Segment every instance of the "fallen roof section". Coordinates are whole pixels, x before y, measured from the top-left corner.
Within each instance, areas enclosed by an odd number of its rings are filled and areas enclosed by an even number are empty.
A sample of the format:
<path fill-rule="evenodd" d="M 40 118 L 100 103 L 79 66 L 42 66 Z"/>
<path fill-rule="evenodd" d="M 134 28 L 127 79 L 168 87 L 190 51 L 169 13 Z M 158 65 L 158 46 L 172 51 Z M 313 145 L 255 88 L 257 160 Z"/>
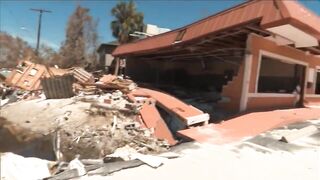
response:
<path fill-rule="evenodd" d="M 259 134 L 267 131 L 273 129 L 290 124 L 307 120 L 320 118 L 320 108 L 301 108 L 297 109 L 279 110 L 261 112 L 256 112 L 243 115 L 230 119 L 219 124 L 209 124 L 205 126 L 197 127 L 192 128 L 178 131 L 177 134 L 185 138 L 197 141 L 197 142 L 215 144 L 223 144 L 235 142 L 248 137 L 255 136 Z"/>
<path fill-rule="evenodd" d="M 147 127 L 148 129 L 153 128 L 155 137 L 160 138 L 158 139 L 163 139 L 167 140 L 170 145 L 175 145 L 177 142 L 174 137 L 170 131 L 163 118 L 162 120 L 162 118 L 159 112 L 153 104 L 143 104 L 141 108 L 140 113 L 143 121 Z"/>
<path fill-rule="evenodd" d="M 260 26 L 264 29 L 289 24 L 316 38 L 319 42 L 320 38 L 320 21 L 319 17 L 304 7 L 296 1 L 276 1 L 251 0 L 244 3 L 211 16 L 181 28 L 158 35 L 134 42 L 118 46 L 113 53 L 114 56 L 126 56 L 130 54 L 139 54 L 170 47 L 204 37 L 205 36 L 236 26 L 254 21 L 260 21 Z"/>
<path fill-rule="evenodd" d="M 186 104 L 180 100 L 176 98 L 165 93 L 149 89 L 143 88 L 138 88 L 130 93 L 128 96 L 129 97 L 131 101 L 136 101 L 144 97 L 147 98 L 151 98 L 155 100 L 156 100 L 156 104 L 168 111 L 172 113 L 182 119 L 187 126 L 193 125 L 198 123 L 202 123 L 206 122 L 210 119 L 209 114 L 205 113 L 202 111 L 196 108 L 191 105 Z"/>

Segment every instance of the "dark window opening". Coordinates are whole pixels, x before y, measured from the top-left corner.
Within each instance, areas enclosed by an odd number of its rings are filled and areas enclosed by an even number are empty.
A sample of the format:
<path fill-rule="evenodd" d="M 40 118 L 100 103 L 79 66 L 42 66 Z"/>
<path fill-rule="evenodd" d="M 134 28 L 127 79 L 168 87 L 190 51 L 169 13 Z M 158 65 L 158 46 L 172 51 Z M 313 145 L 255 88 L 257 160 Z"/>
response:
<path fill-rule="evenodd" d="M 304 74 L 304 66 L 296 64 L 292 64 L 286 63 L 276 59 L 264 56 L 262 56 L 260 68 L 259 78 L 258 85 L 258 92 L 261 93 L 283 93 L 290 94 L 294 92 L 298 85 L 301 86 L 303 80 Z"/>
<path fill-rule="evenodd" d="M 316 94 L 320 94 L 320 70 L 319 72 L 318 70 L 317 74 L 316 78 L 317 76 L 316 83 L 316 88 L 315 92 Z"/>

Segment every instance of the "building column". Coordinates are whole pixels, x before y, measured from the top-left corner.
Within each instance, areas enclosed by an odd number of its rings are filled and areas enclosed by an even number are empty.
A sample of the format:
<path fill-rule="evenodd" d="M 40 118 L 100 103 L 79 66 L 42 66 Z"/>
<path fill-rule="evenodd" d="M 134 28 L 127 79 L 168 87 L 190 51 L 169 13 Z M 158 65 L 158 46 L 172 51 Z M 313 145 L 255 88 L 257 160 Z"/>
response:
<path fill-rule="evenodd" d="M 246 46 L 246 51 L 244 61 L 244 73 L 243 78 L 241 95 L 240 102 L 240 112 L 242 112 L 246 110 L 247 108 L 248 97 L 250 82 L 252 67 L 253 56 L 251 52 L 251 48 L 250 44 L 251 40 L 251 34 L 249 34 L 247 39 Z"/>

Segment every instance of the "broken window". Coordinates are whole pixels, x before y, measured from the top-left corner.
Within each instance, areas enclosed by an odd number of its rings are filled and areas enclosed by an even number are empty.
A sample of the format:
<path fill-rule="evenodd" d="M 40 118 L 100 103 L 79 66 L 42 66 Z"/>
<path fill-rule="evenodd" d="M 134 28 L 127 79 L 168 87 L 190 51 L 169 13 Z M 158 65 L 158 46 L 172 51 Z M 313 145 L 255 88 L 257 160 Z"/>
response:
<path fill-rule="evenodd" d="M 316 81 L 315 86 L 316 84 L 315 94 L 320 94 L 320 70 L 318 70 L 316 76 Z"/>
<path fill-rule="evenodd" d="M 31 76 L 35 76 L 37 74 L 38 70 L 34 68 L 30 70 L 29 75 Z"/>
<path fill-rule="evenodd" d="M 299 84 L 300 88 L 304 77 L 304 66 L 296 64 L 290 64 L 277 59 L 272 58 L 264 56 L 262 56 L 261 61 L 259 77 L 258 86 L 258 92 L 261 93 L 288 93 L 290 94 L 294 92 L 294 91 Z"/>

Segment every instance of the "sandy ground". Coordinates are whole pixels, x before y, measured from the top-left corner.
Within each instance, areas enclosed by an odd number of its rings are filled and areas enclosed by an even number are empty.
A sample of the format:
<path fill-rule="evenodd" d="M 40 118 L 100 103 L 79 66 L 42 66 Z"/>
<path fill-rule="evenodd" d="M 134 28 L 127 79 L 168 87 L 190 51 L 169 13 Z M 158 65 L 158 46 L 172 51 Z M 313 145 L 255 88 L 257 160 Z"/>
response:
<path fill-rule="evenodd" d="M 172 151 L 181 154 L 180 158 L 166 160 L 163 165 L 156 169 L 152 168 L 147 165 L 143 165 L 136 168 L 121 170 L 108 176 L 98 176 L 82 177 L 79 179 L 92 180 L 105 180 L 110 179 L 114 180 L 133 179 L 147 180 L 180 179 L 199 179 L 204 180 L 208 179 L 223 180 L 231 180 L 235 179 L 248 180 L 316 180 L 320 179 L 320 132 L 308 137 L 301 138 L 291 143 L 279 142 L 281 136 L 307 126 L 314 125 L 320 130 L 320 120 L 314 120 L 306 121 L 265 132 L 257 136 L 247 138 L 232 144 L 217 145 L 192 142 L 182 144 L 173 148 Z M 23 163 L 23 160 L 27 161 L 27 159 L 22 159 L 16 162 L 16 167 L 6 165 L 5 161 L 1 161 L 2 173 L 9 174 L 4 177 L 11 177 L 19 175 L 20 179 L 33 179 L 24 177 L 32 177 L 29 175 L 37 175 L 37 177 L 46 177 L 44 172 L 37 172 L 42 170 L 38 168 L 40 161 L 34 162 L 31 158 L 32 163 L 28 165 L 28 171 L 21 171 L 16 169 L 19 167 L 25 170 L 27 162 Z M 43 163 L 47 163 L 45 160 L 40 167 L 47 167 Z M 7 164 L 12 164 L 10 158 Z M 9 168 L 9 170 L 4 169 Z"/>
<path fill-rule="evenodd" d="M 316 180 L 320 179 L 320 133 L 307 137 L 298 140 L 288 144 L 278 141 L 282 135 L 310 125 L 316 125 L 320 130 L 320 118 L 319 120 L 305 121 L 275 129 L 258 135 L 253 137 L 247 137 L 232 144 L 218 145 L 192 142 L 179 145 L 173 148 L 173 151 L 181 154 L 180 158 L 167 160 L 161 167 L 155 169 L 145 165 L 135 168 L 122 170 L 109 176 L 98 176 L 82 177 L 81 179 L 99 180 L 100 179 L 137 179 L 141 180 L 146 179 L 160 180 L 167 179 L 200 179 L 231 180 L 235 179 L 248 180 Z M 40 132 L 45 134 L 54 129 L 57 125 L 57 118 L 64 116 L 66 112 L 72 112 L 67 120 L 61 121 L 65 125 L 76 127 L 90 119 L 86 112 L 90 105 L 89 103 L 75 102 L 67 99 L 62 101 L 51 100 L 47 101 L 39 100 L 35 100 L 28 102 L 29 106 L 24 105 L 20 102 L 14 104 L 14 106 L 8 106 L 1 109 L 1 115 L 9 120 L 21 125 L 25 128 Z M 255 126 L 247 126 L 254 131 Z"/>
<path fill-rule="evenodd" d="M 47 134 L 53 131 L 58 125 L 58 118 L 64 117 L 66 113 L 69 113 L 68 119 L 60 122 L 60 123 L 65 125 L 70 124 L 73 126 L 78 126 L 85 122 L 89 117 L 87 112 L 86 114 L 86 110 L 90 108 L 90 103 L 86 103 L 77 101 L 73 98 L 68 99 L 49 99 L 51 100 L 38 99 L 27 101 L 20 101 L 1 108 L 0 115 L 5 118 L 12 123 L 19 124 L 19 126 L 38 133 Z"/>
<path fill-rule="evenodd" d="M 279 137 L 289 132 L 294 131 L 295 128 L 301 128 L 313 124 L 320 128 L 320 120 L 313 120 L 276 129 L 238 143 L 223 145 L 219 145 L 192 143 L 187 143 L 176 147 L 173 151 L 183 154 L 181 158 L 167 160 L 164 165 L 156 169 L 154 169 L 146 165 L 135 168 L 119 171 L 110 176 L 97 176 L 85 177 L 82 179 L 110 179 L 114 180 L 119 179 L 134 179 L 145 180 L 182 179 L 199 179 L 231 180 L 235 179 L 248 180 L 316 180 L 320 179 L 320 132 L 312 136 L 303 138 L 288 144 L 278 141 Z"/>

